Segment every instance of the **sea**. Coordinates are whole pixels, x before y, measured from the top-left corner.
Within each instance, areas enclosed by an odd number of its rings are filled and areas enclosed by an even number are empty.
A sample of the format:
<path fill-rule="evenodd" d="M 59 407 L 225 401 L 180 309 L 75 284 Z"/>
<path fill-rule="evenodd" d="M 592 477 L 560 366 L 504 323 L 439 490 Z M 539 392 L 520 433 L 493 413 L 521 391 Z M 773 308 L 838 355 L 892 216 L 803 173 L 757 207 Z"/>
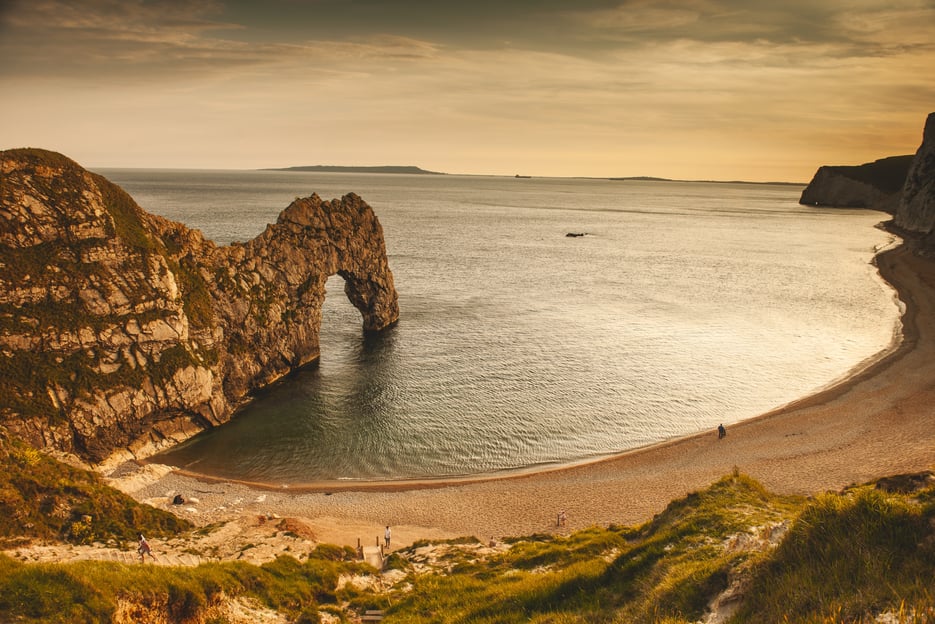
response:
<path fill-rule="evenodd" d="M 257 393 L 228 423 L 197 436 L 153 460 L 209 476 L 284 487 L 335 483 L 457 478 L 503 474 L 584 462 L 664 441 L 747 420 L 838 382 L 891 346 L 899 333 L 900 303 L 872 264 L 874 255 L 895 240 L 876 226 L 888 216 L 876 211 L 828 209 L 798 205 L 803 185 L 477 176 L 297 172 L 106 169 L 99 172 L 126 189 L 145 210 L 187 224 L 221 245 L 256 237 L 294 198 L 318 193 L 324 200 L 355 192 L 372 206 L 381 223 L 400 304 L 400 322 L 376 337 L 363 334 L 359 313 L 345 297 L 340 276 L 328 279 L 319 361 Z"/>

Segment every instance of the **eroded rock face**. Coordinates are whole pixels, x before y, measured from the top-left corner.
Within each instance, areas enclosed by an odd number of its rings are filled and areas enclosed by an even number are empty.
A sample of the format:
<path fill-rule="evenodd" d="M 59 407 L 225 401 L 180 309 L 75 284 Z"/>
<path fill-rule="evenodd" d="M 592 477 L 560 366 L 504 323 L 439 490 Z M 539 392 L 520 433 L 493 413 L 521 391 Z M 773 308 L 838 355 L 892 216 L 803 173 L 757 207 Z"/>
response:
<path fill-rule="evenodd" d="M 397 297 L 387 259 L 381 226 L 370 207 L 354 194 L 326 202 L 315 196 L 296 200 L 256 240 L 220 248 L 198 232 L 145 212 L 117 186 L 60 155 L 42 150 L 0 151 L 0 422 L 35 444 L 77 454 L 92 461 L 101 461 L 120 451 L 143 457 L 230 418 L 234 408 L 252 391 L 318 358 L 321 312 L 327 278 L 335 273 L 344 277 L 346 295 L 361 312 L 365 331 L 389 328 L 398 318 Z"/>
<path fill-rule="evenodd" d="M 915 156 L 904 186 L 900 203 L 894 218 L 896 225 L 907 230 L 929 235 L 935 231 L 935 113 L 930 113 L 927 119 L 923 134 L 923 140 Z"/>
<path fill-rule="evenodd" d="M 844 208 L 871 208 L 891 213 L 895 212 L 900 200 L 900 193 L 912 161 L 912 155 L 886 158 L 857 166 L 821 166 L 800 197 L 800 204 Z"/>

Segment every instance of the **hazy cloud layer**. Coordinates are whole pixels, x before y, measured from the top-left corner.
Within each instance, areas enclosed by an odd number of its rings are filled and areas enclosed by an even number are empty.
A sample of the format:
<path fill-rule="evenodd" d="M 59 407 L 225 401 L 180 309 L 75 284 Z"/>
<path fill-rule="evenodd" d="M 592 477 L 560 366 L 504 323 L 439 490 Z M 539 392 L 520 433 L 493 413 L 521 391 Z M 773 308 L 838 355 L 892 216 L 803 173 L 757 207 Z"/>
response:
<path fill-rule="evenodd" d="M 925 115 L 934 109 L 935 3 L 920 0 L 840 2 L 718 0 L 440 3 L 423 0 L 273 0 L 268 2 L 175 0 L 19 0 L 0 3 L 0 87 L 0 132 L 6 147 L 30 145 L 59 149 L 89 165 L 251 167 L 314 163 L 355 164 L 414 164 L 445 171 L 512 174 L 519 170 L 539 175 L 656 175 L 699 178 L 805 179 L 824 162 L 857 162 L 916 149 Z"/>

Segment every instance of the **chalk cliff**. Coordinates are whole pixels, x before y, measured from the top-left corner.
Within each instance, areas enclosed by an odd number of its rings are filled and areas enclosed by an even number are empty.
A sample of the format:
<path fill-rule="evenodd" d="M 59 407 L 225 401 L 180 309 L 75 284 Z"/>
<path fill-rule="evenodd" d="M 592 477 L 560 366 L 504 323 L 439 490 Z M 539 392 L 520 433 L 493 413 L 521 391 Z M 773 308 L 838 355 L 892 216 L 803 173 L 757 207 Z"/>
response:
<path fill-rule="evenodd" d="M 127 455 L 144 456 L 227 420 L 249 393 L 318 358 L 321 311 L 327 277 L 339 273 L 345 280 L 345 294 L 361 312 L 364 331 L 379 331 L 392 325 L 398 318 L 397 297 L 387 259 L 382 229 L 371 208 L 355 194 L 326 202 L 315 196 L 295 200 L 260 236 L 246 243 L 220 247 L 185 226 L 144 212 L 124 190 L 57 153 L 25 148 L 0 152 L 0 424 L 38 446 L 72 453 L 94 462 Z"/>
<path fill-rule="evenodd" d="M 923 134 L 923 139 L 909 170 L 899 205 L 894 218 L 896 225 L 907 230 L 929 235 L 935 232 L 935 113 L 931 113 L 927 118 Z"/>
<path fill-rule="evenodd" d="M 885 158 L 858 166 L 821 166 L 800 197 L 800 204 L 846 208 L 870 208 L 894 213 L 899 203 L 901 191 L 914 156 L 909 155 Z"/>

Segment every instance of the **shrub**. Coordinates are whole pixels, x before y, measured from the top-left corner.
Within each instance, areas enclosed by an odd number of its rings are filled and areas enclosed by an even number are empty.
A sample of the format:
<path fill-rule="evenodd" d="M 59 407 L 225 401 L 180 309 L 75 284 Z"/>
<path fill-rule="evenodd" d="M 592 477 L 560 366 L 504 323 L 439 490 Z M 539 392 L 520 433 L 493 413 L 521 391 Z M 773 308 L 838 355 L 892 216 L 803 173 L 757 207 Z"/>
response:
<path fill-rule="evenodd" d="M 75 468 L 58 461 L 19 441 L 0 437 L 0 541 L 9 543 L 28 538 L 59 539 L 78 543 L 135 541 L 138 532 L 159 536 L 170 536 L 191 528 L 190 523 L 169 513 L 140 503 L 106 484 L 96 473 Z"/>
<path fill-rule="evenodd" d="M 890 495 L 864 486 L 843 495 L 829 494 L 819 496 L 803 510 L 774 556 L 760 566 L 742 610 L 735 619 L 738 623 L 755 614 L 760 622 L 782 622 L 784 618 L 834 618 L 857 620 L 865 615 L 898 608 L 905 603 L 932 606 L 935 600 L 930 579 L 935 578 L 935 516 L 932 505 L 921 505 L 903 497 Z"/>

